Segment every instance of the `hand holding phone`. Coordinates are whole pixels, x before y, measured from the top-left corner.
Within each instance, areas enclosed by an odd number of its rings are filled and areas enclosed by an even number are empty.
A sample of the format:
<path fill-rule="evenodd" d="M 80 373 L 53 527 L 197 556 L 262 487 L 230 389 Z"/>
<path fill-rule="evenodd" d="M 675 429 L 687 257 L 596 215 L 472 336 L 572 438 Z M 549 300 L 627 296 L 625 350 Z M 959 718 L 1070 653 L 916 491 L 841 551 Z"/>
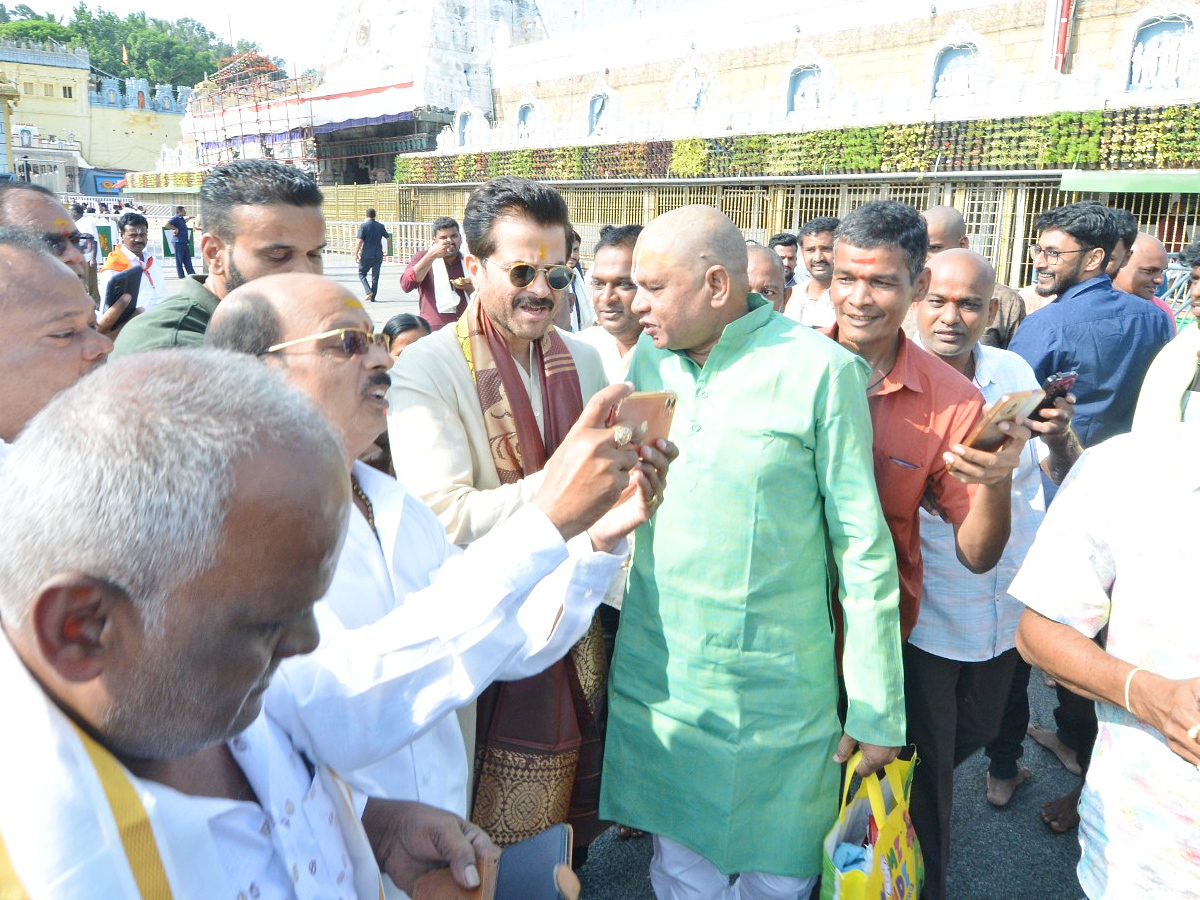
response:
<path fill-rule="evenodd" d="M 621 422 L 630 423 L 635 430 L 635 441 L 641 445 L 654 445 L 657 441 L 668 437 L 679 395 L 671 391 L 648 392 L 639 392 L 635 391 L 624 398 L 611 409 L 606 423 L 611 426 Z"/>
<path fill-rule="evenodd" d="M 1007 441 L 1008 437 L 998 426 L 1003 422 L 1014 422 L 1019 419 L 1026 419 L 1036 410 L 1046 393 L 1040 389 L 1005 394 L 980 421 L 963 442 L 968 447 L 993 452 L 999 448 Z"/>
<path fill-rule="evenodd" d="M 143 268 L 139 266 L 135 266 L 113 277 L 109 282 L 106 289 L 105 298 L 102 310 L 106 310 L 113 305 L 126 293 L 131 297 L 124 311 L 112 327 L 114 331 L 124 326 L 134 315 L 136 311 L 138 293 L 140 287 Z"/>
<path fill-rule="evenodd" d="M 1072 370 L 1053 374 L 1043 382 L 1044 398 L 1037 407 L 1036 411 L 1053 408 L 1055 400 L 1066 397 L 1074 386 L 1078 378 L 1078 371 Z"/>

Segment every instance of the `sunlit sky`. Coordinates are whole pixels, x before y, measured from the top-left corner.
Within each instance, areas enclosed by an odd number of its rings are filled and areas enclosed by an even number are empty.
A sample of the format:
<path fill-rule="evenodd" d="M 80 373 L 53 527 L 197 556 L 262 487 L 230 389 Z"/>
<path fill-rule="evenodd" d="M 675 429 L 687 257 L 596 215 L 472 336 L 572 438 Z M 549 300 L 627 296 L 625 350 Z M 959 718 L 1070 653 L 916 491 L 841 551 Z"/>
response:
<path fill-rule="evenodd" d="M 242 39 L 258 42 L 269 57 L 281 57 L 287 61 L 289 73 L 294 75 L 307 69 L 319 68 L 337 11 L 338 3 L 285 4 L 239 0 L 203 0 L 197 3 L 164 6 L 148 9 L 144 3 L 133 0 L 84 0 L 94 14 L 102 7 L 122 17 L 131 12 L 146 10 L 148 16 L 172 20 L 186 17 L 198 20 L 220 37 L 235 43 Z M 76 0 L 27 0 L 35 12 L 56 14 L 64 24 L 69 22 Z M 9 1 L 9 8 L 17 4 Z"/>

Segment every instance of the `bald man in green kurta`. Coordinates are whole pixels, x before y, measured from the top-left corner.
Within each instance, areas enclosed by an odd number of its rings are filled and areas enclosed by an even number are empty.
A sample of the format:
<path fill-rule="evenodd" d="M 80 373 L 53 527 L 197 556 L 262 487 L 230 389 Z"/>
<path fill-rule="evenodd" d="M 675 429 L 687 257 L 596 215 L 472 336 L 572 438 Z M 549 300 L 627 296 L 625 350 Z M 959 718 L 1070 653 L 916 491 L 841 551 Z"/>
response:
<path fill-rule="evenodd" d="M 758 294 L 748 294 L 745 244 L 734 223 L 710 207 L 687 207 L 661 216 L 644 229 L 635 251 L 636 311 L 645 331 L 635 351 L 629 377 L 640 390 L 672 390 L 680 395 L 670 438 L 680 447 L 663 504 L 653 519 L 638 530 L 610 682 L 610 708 L 601 815 L 655 835 L 651 879 L 659 900 L 806 897 L 821 869 L 821 842 L 836 818 L 841 763 L 860 744 L 863 772 L 885 765 L 906 741 L 896 560 L 875 487 L 865 363 L 833 342 L 780 315 Z M 836 710 L 838 691 L 830 592 L 836 571 L 844 614 L 844 674 L 848 703 L 844 735 Z"/>

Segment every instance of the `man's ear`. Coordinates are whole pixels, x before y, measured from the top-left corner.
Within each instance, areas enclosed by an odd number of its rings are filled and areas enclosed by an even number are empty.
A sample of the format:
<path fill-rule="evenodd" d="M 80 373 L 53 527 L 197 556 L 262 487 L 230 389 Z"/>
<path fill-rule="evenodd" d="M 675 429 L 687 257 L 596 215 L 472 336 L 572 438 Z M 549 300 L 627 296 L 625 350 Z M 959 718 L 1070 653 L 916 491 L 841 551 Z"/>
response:
<path fill-rule="evenodd" d="M 913 283 L 912 303 L 918 303 L 926 297 L 931 281 L 931 269 L 926 265 L 919 274 Z"/>
<path fill-rule="evenodd" d="M 722 265 L 713 265 L 705 272 L 705 283 L 710 292 L 712 307 L 717 308 L 725 306 L 731 298 L 732 286 L 732 281 L 729 271 Z"/>
<path fill-rule="evenodd" d="M 1105 253 L 1102 247 L 1094 247 L 1085 254 L 1084 270 L 1088 271 L 1092 271 L 1096 274 L 1104 274 L 1104 270 L 1106 266 Z"/>
<path fill-rule="evenodd" d="M 106 634 L 116 604 L 129 603 L 125 596 L 110 585 L 91 577 L 77 573 L 65 573 L 51 578 L 40 587 L 30 612 L 30 620 L 40 652 L 47 664 L 66 682 L 85 682 L 95 678 L 104 670 L 107 647 Z"/>
<path fill-rule="evenodd" d="M 224 262 L 220 251 L 224 249 L 224 241 L 215 235 L 207 232 L 200 237 L 200 252 L 206 267 L 210 273 L 219 276 L 223 281 L 226 274 L 224 270 Z"/>
<path fill-rule="evenodd" d="M 466 275 L 472 282 L 476 282 L 479 274 L 483 267 L 480 258 L 471 253 L 467 253 L 462 255 L 464 270 Z"/>
<path fill-rule="evenodd" d="M 999 301 L 997 298 L 993 297 L 989 304 L 988 327 L 992 326 L 995 322 L 998 314 L 999 306 Z"/>

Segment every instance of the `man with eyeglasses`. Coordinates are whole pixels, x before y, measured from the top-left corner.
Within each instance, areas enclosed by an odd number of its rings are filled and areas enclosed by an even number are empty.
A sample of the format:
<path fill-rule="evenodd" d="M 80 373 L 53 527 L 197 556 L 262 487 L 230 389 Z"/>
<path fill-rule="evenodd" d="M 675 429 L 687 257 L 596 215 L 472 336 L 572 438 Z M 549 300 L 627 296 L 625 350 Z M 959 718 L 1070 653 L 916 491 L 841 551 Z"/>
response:
<path fill-rule="evenodd" d="M 1171 325 L 1162 310 L 1114 287 L 1105 270 L 1119 237 L 1117 221 L 1102 204 L 1086 201 L 1049 210 L 1037 218 L 1038 240 L 1029 250 L 1036 271 L 1035 291 L 1044 296 L 1056 295 L 1055 301 L 1027 316 L 1008 347 L 1028 361 L 1040 383 L 1057 372 L 1076 371 L 1074 428 L 1084 449 L 1131 430 L 1139 390 L 1156 353 L 1172 339 Z M 1030 737 L 1056 754 L 1065 768 L 1075 773 L 1087 771 L 1096 734 L 1096 714 L 1092 703 L 1058 684 L 1054 729 L 1030 725 Z M 1078 824 L 1078 789 L 1043 806 L 1041 816 L 1049 828 L 1062 833 Z M 1048 502 L 1052 502 L 1056 486 L 1045 480 Z"/>
<path fill-rule="evenodd" d="M 1138 393 L 1151 360 L 1173 335 L 1167 317 L 1152 305 L 1115 288 L 1104 269 L 1118 236 L 1113 219 L 1099 202 L 1081 202 L 1046 211 L 1037 219 L 1038 241 L 1029 249 L 1036 273 L 1035 291 L 1044 296 L 1057 295 L 1057 300 L 1027 317 L 1008 346 L 1028 361 L 1040 383 L 1057 372 L 1078 371 L 1078 378 L 1072 390 L 1077 399 L 1073 426 L 1085 448 L 1130 430 Z"/>
<path fill-rule="evenodd" d="M 100 292 L 102 309 L 108 308 L 105 299 L 108 283 L 118 274 L 126 271 L 135 266 L 142 266 L 142 273 L 137 302 L 142 309 L 149 309 L 167 297 L 165 273 L 155 257 L 147 250 L 149 234 L 149 223 L 145 216 L 135 212 L 127 212 L 116 222 L 121 243 L 109 253 L 98 275 L 98 287 Z"/>
<path fill-rule="evenodd" d="M 197 346 L 202 343 L 208 324 L 223 297 L 241 285 L 268 274 L 289 272 L 322 273 L 325 242 L 325 222 L 321 208 L 323 197 L 313 178 L 301 170 L 270 160 L 240 160 L 209 171 L 200 190 L 201 219 L 205 228 L 198 245 L 208 271 L 207 276 L 190 276 L 178 283 L 178 292 L 128 325 L 123 331 L 114 351 L 114 357 L 156 348 Z"/>
<path fill-rule="evenodd" d="M 605 423 L 608 406 L 629 390 L 623 385 L 608 388 L 588 406 L 528 505 L 462 553 L 451 545 L 433 513 L 395 480 L 358 461 L 384 427 L 391 358 L 362 306 L 334 281 L 313 275 L 281 275 L 263 278 L 234 291 L 219 307 L 207 336 L 208 345 L 256 354 L 314 401 L 343 440 L 355 508 L 333 582 L 317 610 L 323 640 L 315 655 L 281 669 L 280 677 L 325 710 L 335 692 L 361 693 L 354 706 L 362 720 L 390 723 L 361 738 L 364 747 L 392 738 L 388 759 L 360 771 L 353 765 L 342 773 L 375 796 L 414 799 L 464 815 L 468 809 L 469 758 L 455 708 L 467 704 L 492 681 L 520 679 L 538 673 L 563 656 L 588 627 L 603 593 L 620 566 L 625 534 L 649 517 L 649 499 L 661 492 L 666 458 L 649 451 L 659 467 L 638 464 L 633 447 L 617 448 Z M 353 723 L 324 716 L 321 740 L 339 743 L 358 731 Z M 634 498 L 606 512 L 626 484 L 639 486 Z M 345 674 L 355 658 L 371 679 L 357 682 Z M 429 729 L 410 742 L 393 739 L 397 730 L 405 727 L 411 732 Z"/>
<path fill-rule="evenodd" d="M 562 442 L 589 399 L 608 383 L 595 349 L 552 326 L 555 315 L 573 276 L 568 260 L 571 226 L 566 205 L 558 191 L 527 179 L 501 175 L 474 190 L 465 208 L 464 227 L 469 248 L 464 267 L 478 293 L 458 321 L 410 347 L 396 363 L 389 428 L 395 470 L 408 488 L 434 509 L 452 542 L 469 545 L 526 507 L 541 487 L 551 463 L 570 449 Z M 597 624 L 566 660 L 537 677 L 541 683 L 515 682 L 492 688 L 481 698 L 477 723 L 479 755 L 474 820 L 505 845 L 527 837 L 553 822 L 572 821 L 577 848 L 586 848 L 600 832 L 597 814 L 605 676 L 602 631 Z M 525 808 L 502 802 L 514 789 L 523 794 L 522 778 L 533 779 L 527 793 L 540 801 Z"/>

